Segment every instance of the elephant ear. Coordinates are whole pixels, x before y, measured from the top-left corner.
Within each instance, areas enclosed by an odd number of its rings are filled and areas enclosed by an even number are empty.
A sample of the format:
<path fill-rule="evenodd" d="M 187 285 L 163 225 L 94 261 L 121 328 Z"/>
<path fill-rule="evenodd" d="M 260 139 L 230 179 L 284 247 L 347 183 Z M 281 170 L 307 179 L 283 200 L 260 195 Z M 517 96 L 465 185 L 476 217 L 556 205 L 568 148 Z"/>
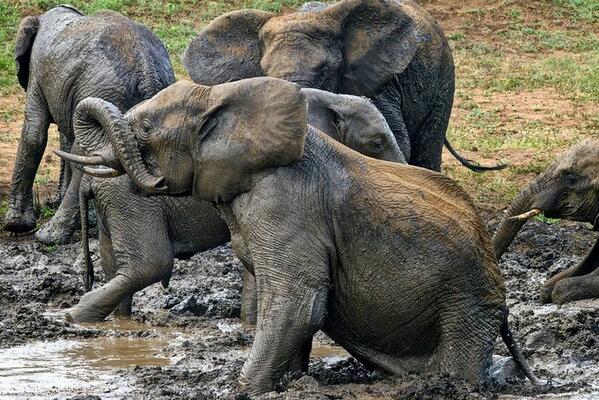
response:
<path fill-rule="evenodd" d="M 305 137 L 307 130 L 307 104 L 305 96 L 298 85 L 281 79 L 261 77 L 214 86 L 211 91 L 211 103 L 218 108 L 220 122 L 219 127 L 230 142 L 245 143 L 247 152 L 245 157 L 254 170 L 287 165 L 302 159 Z"/>
<path fill-rule="evenodd" d="M 18 80 L 23 89 L 27 90 L 29 75 L 29 71 L 31 52 L 32 48 L 39 24 L 38 18 L 33 16 L 28 16 L 21 21 L 17 33 L 15 43 L 15 56 Z"/>
<path fill-rule="evenodd" d="M 210 86 L 232 81 L 263 75 L 260 65 L 262 54 L 261 43 L 258 36 L 261 26 L 271 17 L 272 13 L 255 10 L 240 10 L 225 14 L 215 19 L 194 38 L 187 48 L 182 58 L 183 63 L 192 80 L 197 83 Z"/>
<path fill-rule="evenodd" d="M 298 86 L 290 82 L 273 78 L 252 78 L 216 86 L 209 88 L 197 85 L 195 100 L 191 100 L 187 104 L 197 104 L 197 113 L 201 118 L 197 135 L 193 137 L 191 144 L 191 152 L 193 160 L 193 177 L 192 194 L 195 198 L 215 202 L 220 204 L 227 203 L 240 194 L 251 190 L 257 180 L 269 173 L 270 169 L 287 165 L 302 159 L 307 125 L 307 107 L 305 97 Z"/>
<path fill-rule="evenodd" d="M 374 95 L 397 74 L 402 73 L 414 56 L 422 39 L 418 33 L 410 3 L 391 0 L 345 0 L 327 8 L 322 12 L 340 21 L 342 28 L 342 39 L 344 47 L 344 66 L 339 91 L 343 93 L 370 96 Z"/>

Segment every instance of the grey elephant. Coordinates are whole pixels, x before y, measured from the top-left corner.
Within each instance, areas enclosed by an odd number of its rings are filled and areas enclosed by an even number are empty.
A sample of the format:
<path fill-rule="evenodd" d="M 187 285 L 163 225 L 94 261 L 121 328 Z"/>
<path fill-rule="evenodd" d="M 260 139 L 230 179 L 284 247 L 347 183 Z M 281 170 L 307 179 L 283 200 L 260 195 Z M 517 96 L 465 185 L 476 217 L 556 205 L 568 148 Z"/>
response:
<path fill-rule="evenodd" d="M 308 103 L 308 123 L 341 143 L 358 152 L 371 157 L 388 161 L 406 163 L 405 158 L 391 130 L 384 117 L 372 102 L 367 98 L 349 95 L 336 94 L 316 89 L 302 89 Z"/>
<path fill-rule="evenodd" d="M 130 315 L 133 293 L 161 280 L 166 288 L 170 279 L 174 258 L 185 258 L 228 242 L 230 238 L 227 226 L 211 203 L 193 200 L 190 196 L 145 196 L 134 190 L 131 180 L 126 176 L 109 179 L 101 179 L 85 176 L 82 181 L 80 192 L 83 255 L 86 265 L 85 277 L 86 289 L 90 290 L 93 283 L 93 268 L 89 254 L 87 209 L 89 200 L 94 198 L 99 226 L 99 250 L 107 284 L 84 295 L 79 303 L 66 312 L 67 319 L 73 322 L 94 322 L 104 320 L 115 308 L 117 315 Z M 369 100 L 354 96 L 335 94 L 313 89 L 303 89 L 308 101 L 309 122 L 340 142 L 373 157 L 396 162 L 406 162 L 384 118 Z M 99 112 L 103 107 L 86 100 L 76 109 L 72 126 L 79 136 L 95 139 L 82 141 L 88 157 L 72 156 L 59 151 L 58 154 L 72 160 L 88 160 L 95 155 L 96 160 L 112 164 L 116 161 L 107 159 L 100 144 L 110 142 L 111 130 L 105 130 L 95 121 L 106 121 L 109 117 Z M 255 324 L 255 284 L 252 276 L 245 275 L 241 318 L 246 322 Z M 145 145 L 143 134 L 139 139 Z M 104 154 L 103 159 L 96 154 Z"/>
<path fill-rule="evenodd" d="M 255 78 L 209 87 L 180 81 L 129 111 L 126 118 L 111 104 L 93 99 L 88 103 L 112 116 L 101 124 L 111 130 L 114 140 L 106 141 L 104 153 L 115 156 L 106 166 L 95 166 L 97 160 L 84 160 L 86 173 L 102 176 L 127 172 L 139 188 L 150 194 L 191 194 L 197 200 L 213 202 L 228 226 L 234 251 L 256 278 L 258 297 L 258 315 L 255 340 L 240 377 L 240 390 L 254 395 L 270 391 L 285 372 L 307 369 L 313 333 L 321 329 L 365 364 L 399 375 L 408 372 L 453 374 L 472 382 L 485 381 L 495 340 L 499 333 L 531 379 L 535 381 L 508 329 L 504 286 L 488 233 L 468 195 L 449 178 L 426 169 L 382 161 L 361 155 L 307 125 L 306 98 L 296 84 L 274 78 Z"/>
<path fill-rule="evenodd" d="M 493 237 L 496 255 L 500 258 L 526 221 L 531 218 L 542 213 L 551 218 L 559 218 L 592 223 L 594 231 L 599 229 L 599 140 L 588 139 L 573 147 L 559 157 L 541 174 L 519 193 L 505 213 Z M 562 304 L 571 301 L 599 297 L 599 239 L 583 260 L 578 264 L 550 278 L 541 288 L 541 301 Z"/>
<path fill-rule="evenodd" d="M 86 17 L 70 6 L 58 6 L 40 16 L 30 16 L 23 19 L 19 27 L 16 39 L 16 59 L 18 80 L 27 93 L 24 122 L 10 189 L 9 204 L 4 223 L 5 230 L 16 232 L 27 232 L 36 227 L 32 193 L 33 181 L 47 142 L 47 130 L 51 122 L 57 124 L 60 132 L 60 148 L 67 151 L 71 148 L 74 137 L 71 120 L 76 105 L 89 95 L 103 98 L 125 111 L 140 101 L 148 98 L 175 81 L 167 51 L 159 40 L 150 30 L 114 12 L 105 12 Z M 36 237 L 44 243 L 61 243 L 69 240 L 73 232 L 79 225 L 78 197 L 81 174 L 63 162 L 61 170 L 60 191 L 62 202 L 55 216 L 37 232 Z"/>
<path fill-rule="evenodd" d="M 343 0 L 326 8 L 318 4 L 304 7 L 303 11 L 277 16 L 271 13 L 257 10 L 239 10 L 222 15 L 207 25 L 189 45 L 183 57 L 183 63 L 195 83 L 213 85 L 250 77 L 267 76 L 290 80 L 302 86 L 370 98 L 384 116 L 392 130 L 404 156 L 409 163 L 436 171 L 440 170 L 443 144 L 466 166 L 477 171 L 502 168 L 506 165 L 486 167 L 470 162 L 455 152 L 445 137 L 454 97 L 454 65 L 450 47 L 441 28 L 425 10 L 414 1 L 354 0 Z"/>

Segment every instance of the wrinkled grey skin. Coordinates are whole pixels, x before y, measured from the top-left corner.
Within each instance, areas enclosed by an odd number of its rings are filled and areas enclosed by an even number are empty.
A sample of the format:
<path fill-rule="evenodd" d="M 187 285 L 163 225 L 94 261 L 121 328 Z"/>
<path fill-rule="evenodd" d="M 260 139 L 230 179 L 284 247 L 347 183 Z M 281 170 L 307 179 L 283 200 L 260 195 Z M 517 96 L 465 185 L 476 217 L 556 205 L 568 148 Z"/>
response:
<path fill-rule="evenodd" d="M 206 26 L 189 45 L 183 57 L 183 63 L 195 83 L 213 85 L 250 77 L 267 76 L 290 80 L 302 86 L 370 98 L 385 118 L 401 147 L 403 140 L 408 139 L 406 148 L 402 147 L 404 157 L 410 164 L 440 171 L 443 143 L 463 164 L 475 170 L 499 169 L 504 166 L 485 167 L 471 163 L 453 150 L 445 137 L 454 95 L 454 65 L 450 48 L 441 28 L 426 11 L 413 1 L 343 0 L 326 8 L 319 4 L 306 5 L 300 12 L 281 15 L 255 10 L 239 10 L 222 15 Z"/>
<path fill-rule="evenodd" d="M 106 284 L 84 295 L 78 304 L 65 312 L 67 320 L 75 322 L 95 322 L 103 320 L 116 308 L 116 315 L 131 315 L 132 294 L 154 283 L 162 281 L 166 288 L 170 279 L 174 258 L 186 259 L 198 252 L 207 250 L 228 242 L 230 238 L 227 226 L 210 203 L 196 201 L 189 196 L 176 197 L 166 196 L 144 196 L 136 192 L 128 175 L 110 179 L 101 179 L 84 176 L 81 186 L 82 201 L 86 203 L 93 197 L 97 214 L 101 263 L 107 280 Z M 87 263 L 91 263 L 87 253 L 87 237 L 83 237 L 82 242 Z M 93 273 L 89 264 L 88 273 Z M 87 223 L 83 214 L 82 222 Z M 86 233 L 87 229 L 83 227 L 82 232 Z"/>
<path fill-rule="evenodd" d="M 516 220 L 510 219 L 534 209 L 542 211 L 547 217 L 592 223 L 595 230 L 599 229 L 599 140 L 588 139 L 573 147 L 559 157 L 541 174 L 519 193 L 509 207 L 498 227 L 493 238 L 496 253 L 498 258 L 504 253 L 526 220 Z M 541 301 L 562 304 L 571 301 L 599 297 L 599 240 L 584 259 L 578 264 L 550 278 L 541 288 Z"/>
<path fill-rule="evenodd" d="M 409 140 L 406 136 L 401 142 L 403 147 L 401 149 L 386 121 L 380 112 L 368 98 L 348 95 L 342 95 L 316 89 L 302 89 L 308 102 L 308 124 L 320 130 L 339 142 L 360 153 L 375 158 L 394 162 L 407 163 L 401 150 L 409 152 Z"/>
<path fill-rule="evenodd" d="M 129 178 L 124 176 L 113 179 L 100 179 L 87 176 L 81 184 L 82 224 L 86 224 L 87 199 L 94 199 L 99 226 L 99 243 L 102 266 L 109 283 L 85 295 L 78 305 L 67 311 L 67 319 L 76 322 L 100 322 L 116 308 L 117 315 L 131 315 L 131 300 L 133 293 L 159 281 L 168 282 L 173 264 L 173 258 L 185 258 L 225 243 L 230 239 L 226 224 L 218 215 L 216 210 L 210 203 L 193 201 L 189 196 L 176 197 L 160 196 L 147 197 L 135 191 Z M 303 89 L 309 104 L 309 123 L 349 147 L 375 158 L 406 163 L 392 133 L 381 114 L 369 100 L 354 96 L 340 95 L 313 89 Z M 253 276 L 247 274 L 244 279 L 242 318 L 246 323 L 256 323 L 255 284 Z M 85 234 L 82 243 L 87 265 L 87 282 L 90 287 L 93 279 L 93 270 L 88 255 L 87 238 Z M 92 120 L 88 126 L 83 123 L 86 117 L 77 113 L 74 118 L 74 130 L 82 130 L 95 125 Z M 81 232 L 88 232 L 86 225 Z M 156 108 L 158 114 L 165 111 Z M 101 149 L 95 148 L 93 153 Z"/>
<path fill-rule="evenodd" d="M 27 92 L 24 121 L 10 189 L 9 205 L 4 224 L 5 229 L 14 232 L 25 232 L 36 228 L 32 192 L 33 181 L 47 142 L 47 130 L 50 123 L 57 123 L 60 133 L 60 147 L 64 150 L 70 150 L 74 137 L 71 121 L 75 106 L 83 99 L 90 96 L 104 98 L 123 110 L 127 110 L 140 101 L 148 98 L 175 81 L 166 49 L 150 30 L 114 12 L 103 12 L 87 18 L 70 6 L 59 6 L 38 17 L 28 16 L 21 22 L 16 39 L 16 58 L 19 82 Z M 36 233 L 36 238 L 45 243 L 62 243 L 68 241 L 79 223 L 78 196 L 81 174 L 66 163 L 62 167 L 60 183 L 61 205 L 54 217 Z"/>
<path fill-rule="evenodd" d="M 306 98 L 295 84 L 272 78 L 256 78 L 210 87 L 178 82 L 128 112 L 125 118 L 113 112 L 109 135 L 126 139 L 111 142 L 114 157 L 143 158 L 143 164 L 110 161 L 115 172 L 125 169 L 138 186 L 149 193 L 192 193 L 195 199 L 214 202 L 229 227 L 234 251 L 255 276 L 258 295 L 258 316 L 254 343 L 240 377 L 240 389 L 252 395 L 270 391 L 285 373 L 307 368 L 313 333 L 321 329 L 366 365 L 400 375 L 407 372 L 449 373 L 477 383 L 486 379 L 495 339 L 500 331 L 512 354 L 519 355 L 508 328 L 504 286 L 487 231 L 466 192 L 445 176 L 425 169 L 371 159 L 343 146 L 311 127 L 306 129 Z M 112 106 L 89 98 L 88 109 L 110 110 Z M 85 131 L 77 132 L 77 140 L 84 141 Z M 125 138 L 143 139 L 137 146 Z M 87 169 L 90 174 L 101 174 L 102 169 Z"/>

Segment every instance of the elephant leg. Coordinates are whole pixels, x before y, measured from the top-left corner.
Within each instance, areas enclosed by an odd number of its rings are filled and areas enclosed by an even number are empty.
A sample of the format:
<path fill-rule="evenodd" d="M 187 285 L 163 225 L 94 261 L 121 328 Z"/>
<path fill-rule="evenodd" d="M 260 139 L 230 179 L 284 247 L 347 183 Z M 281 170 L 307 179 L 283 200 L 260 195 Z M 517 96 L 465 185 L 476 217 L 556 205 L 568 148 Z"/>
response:
<path fill-rule="evenodd" d="M 599 271 L 597 268 L 596 270 L 586 275 L 569 277 L 561 280 L 556 283 L 551 296 L 552 302 L 556 304 L 562 304 L 573 301 L 595 298 L 599 298 Z"/>
<path fill-rule="evenodd" d="M 101 224 L 98 225 L 100 226 L 99 233 L 99 243 L 100 241 L 99 249 L 101 256 L 101 262 L 105 277 L 108 282 L 116 276 L 117 268 L 117 264 L 112 245 L 112 241 L 108 232 L 105 231 Z M 130 316 L 132 312 L 132 308 L 133 294 L 129 294 L 124 296 L 123 300 L 118 305 L 114 312 L 116 316 Z"/>
<path fill-rule="evenodd" d="M 598 239 L 591 250 L 580 263 L 561 272 L 550 278 L 542 287 L 540 296 L 542 303 L 548 303 L 552 301 L 554 289 L 558 282 L 565 279 L 589 274 L 594 271 L 599 267 L 599 239 Z M 562 299 L 562 295 L 557 295 L 556 298 Z M 559 293 L 564 289 L 560 289 Z"/>
<path fill-rule="evenodd" d="M 67 192 L 71 178 L 72 170 L 73 170 L 70 164 L 61 158 L 61 172 L 59 186 L 59 202 L 63 199 Z M 72 152 L 73 141 L 65 135 L 61 133 L 60 136 L 60 150 L 67 152 Z"/>
<path fill-rule="evenodd" d="M 5 217 L 4 228 L 8 231 L 19 233 L 30 231 L 35 228 L 36 224 L 33 201 L 33 187 L 34 179 L 46 146 L 48 130 L 51 119 L 44 99 L 39 90 L 32 88 L 27 93 L 27 100 L 21 137 L 16 157 L 10 189 L 8 209 Z"/>
<path fill-rule="evenodd" d="M 449 118 L 449 112 L 447 112 L 445 105 L 436 105 L 426 118 L 420 125 L 412 140 L 412 157 L 409 164 L 439 172 L 441 170 L 442 154 Z"/>
<path fill-rule="evenodd" d="M 243 280 L 243 286 L 241 296 L 241 312 L 240 318 L 243 324 L 253 326 L 255 326 L 257 321 L 257 296 L 256 283 L 254 275 L 250 273 L 248 269 L 244 267 Z"/>
<path fill-rule="evenodd" d="M 323 323 L 326 310 L 326 300 L 327 292 L 326 287 L 316 289 L 308 287 L 300 288 L 296 286 L 292 289 L 276 291 L 267 284 L 268 278 L 257 276 L 258 293 L 262 294 L 258 300 L 258 316 L 255 339 L 250 353 L 241 373 L 239 384 L 240 390 L 251 395 L 256 395 L 272 391 L 281 377 L 288 372 L 307 369 L 313 336 Z M 291 285 L 298 282 L 289 282 Z"/>
<path fill-rule="evenodd" d="M 469 382 L 480 383 L 486 380 L 489 368 L 491 364 L 494 345 L 503 316 L 503 310 L 499 307 L 490 315 L 491 307 L 482 305 L 480 299 L 472 299 L 472 301 L 459 305 L 454 303 L 451 309 L 446 310 L 441 316 L 440 322 L 441 332 L 439 339 L 439 344 L 434 357 L 438 367 L 438 372 L 459 377 Z"/>
<path fill-rule="evenodd" d="M 79 193 L 79 188 L 83 173 L 78 169 L 73 169 L 71 178 L 64 196 L 57 211 L 50 221 L 43 225 L 36 233 L 36 239 L 42 243 L 50 245 L 53 244 L 63 244 L 68 242 L 72 238 L 73 234 L 80 226 Z"/>

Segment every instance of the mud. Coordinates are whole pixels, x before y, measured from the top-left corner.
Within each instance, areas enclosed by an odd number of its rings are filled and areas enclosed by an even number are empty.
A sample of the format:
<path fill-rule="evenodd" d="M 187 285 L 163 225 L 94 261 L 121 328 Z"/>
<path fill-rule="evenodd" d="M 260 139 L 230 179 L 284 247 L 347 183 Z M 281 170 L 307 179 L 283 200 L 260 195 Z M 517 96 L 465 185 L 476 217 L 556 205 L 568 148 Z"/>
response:
<path fill-rule="evenodd" d="M 63 320 L 64 309 L 76 303 L 83 292 L 81 280 L 81 260 L 78 243 L 52 248 L 37 244 L 30 237 L 0 238 L 0 398 L 84 398 L 118 399 L 165 398 L 210 399 L 235 398 L 236 380 L 253 340 L 253 330 L 239 323 L 241 276 L 241 266 L 227 245 L 176 263 L 169 289 L 156 284 L 137 294 L 134 300 L 134 315 L 132 320 L 110 320 L 99 324 L 72 325 Z M 590 248 L 598 235 L 581 224 L 550 224 L 534 221 L 527 224 L 501 262 L 506 280 L 512 328 L 533 368 L 546 385 L 535 389 L 516 374 L 505 374 L 486 387 L 472 387 L 452 377 L 390 377 L 366 369 L 322 333 L 316 334 L 308 373 L 283 377 L 276 391 L 260 397 L 264 399 L 334 399 L 541 398 L 574 399 L 599 397 L 599 300 L 574 302 L 563 306 L 540 305 L 537 291 L 547 277 L 576 263 Z M 498 340 L 495 350 L 497 365 L 510 362 L 504 344 Z M 96 243 L 92 240 L 93 261 L 97 266 Z M 97 265 L 98 284 L 103 282 L 101 270 Z"/>

